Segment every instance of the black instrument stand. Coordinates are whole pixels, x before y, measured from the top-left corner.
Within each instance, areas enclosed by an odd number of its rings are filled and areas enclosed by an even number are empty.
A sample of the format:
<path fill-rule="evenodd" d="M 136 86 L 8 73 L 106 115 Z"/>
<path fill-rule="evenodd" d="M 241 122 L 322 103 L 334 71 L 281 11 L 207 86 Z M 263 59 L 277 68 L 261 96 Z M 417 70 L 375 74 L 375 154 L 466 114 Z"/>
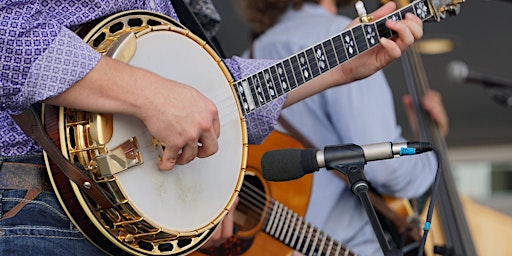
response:
<path fill-rule="evenodd" d="M 366 162 L 363 154 L 361 157 L 353 158 L 348 161 L 341 161 L 331 164 L 329 167 L 334 169 L 344 174 L 348 178 L 351 189 L 354 194 L 358 196 L 366 212 L 384 255 L 389 256 L 402 256 L 403 254 L 401 250 L 397 249 L 391 249 L 388 243 L 381 225 L 378 219 L 374 208 L 371 202 L 368 194 L 369 184 L 363 172 Z"/>

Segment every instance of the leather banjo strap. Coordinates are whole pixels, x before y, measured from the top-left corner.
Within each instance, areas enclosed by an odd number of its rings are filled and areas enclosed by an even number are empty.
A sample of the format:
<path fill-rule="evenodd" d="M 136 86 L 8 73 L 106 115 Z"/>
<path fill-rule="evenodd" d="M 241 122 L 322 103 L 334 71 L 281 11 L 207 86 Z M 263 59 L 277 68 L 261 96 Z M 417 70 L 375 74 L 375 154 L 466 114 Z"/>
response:
<path fill-rule="evenodd" d="M 65 175 L 102 208 L 106 209 L 114 207 L 112 200 L 103 192 L 101 187 L 85 173 L 63 156 L 57 147 L 48 136 L 43 128 L 42 123 L 36 111 L 33 106 L 31 106 L 18 115 L 11 115 L 12 118 L 25 133 L 28 136 L 40 144 L 48 155 Z"/>

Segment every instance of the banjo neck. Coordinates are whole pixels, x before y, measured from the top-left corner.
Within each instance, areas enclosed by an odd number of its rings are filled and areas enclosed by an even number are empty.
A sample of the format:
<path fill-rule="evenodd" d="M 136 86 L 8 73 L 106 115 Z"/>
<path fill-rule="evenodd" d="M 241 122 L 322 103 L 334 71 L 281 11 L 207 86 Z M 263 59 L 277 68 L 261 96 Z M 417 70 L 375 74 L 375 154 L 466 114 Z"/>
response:
<path fill-rule="evenodd" d="M 418 0 L 382 18 L 371 23 L 361 23 L 334 36 L 324 41 L 310 47 L 254 74 L 234 82 L 234 89 L 244 117 L 267 103 L 278 98 L 318 76 L 354 58 L 379 44 L 379 38 L 384 37 L 389 38 L 396 36 L 395 32 L 386 27 L 385 22 L 389 19 L 397 21 L 405 18 L 406 13 L 412 13 L 423 21 L 432 19 L 439 20 L 445 17 L 440 17 L 439 6 L 435 6 L 428 0 Z"/>

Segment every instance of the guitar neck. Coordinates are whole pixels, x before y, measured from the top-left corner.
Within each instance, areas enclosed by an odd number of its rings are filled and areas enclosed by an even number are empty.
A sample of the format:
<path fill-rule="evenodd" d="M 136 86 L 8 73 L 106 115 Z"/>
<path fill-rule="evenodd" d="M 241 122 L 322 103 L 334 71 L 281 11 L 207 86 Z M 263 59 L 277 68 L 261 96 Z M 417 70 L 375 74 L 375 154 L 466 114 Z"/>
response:
<path fill-rule="evenodd" d="M 386 27 L 385 22 L 389 19 L 398 21 L 404 19 L 407 12 L 412 13 L 424 21 L 434 17 L 427 0 L 418 0 L 372 23 L 365 23 L 359 24 L 315 45 L 304 50 L 254 74 L 235 82 L 234 87 L 236 93 L 244 116 L 307 82 L 316 77 L 374 47 L 379 44 L 379 38 L 385 37 L 389 38 L 397 34 Z"/>
<path fill-rule="evenodd" d="M 335 256 L 339 255 L 350 256 L 356 255 L 339 242 L 335 240 L 310 223 L 305 221 L 304 218 L 277 201 L 272 201 L 266 216 L 264 225 L 262 226 L 262 230 L 269 235 L 289 246 L 289 247 L 306 255 L 324 255 Z"/>

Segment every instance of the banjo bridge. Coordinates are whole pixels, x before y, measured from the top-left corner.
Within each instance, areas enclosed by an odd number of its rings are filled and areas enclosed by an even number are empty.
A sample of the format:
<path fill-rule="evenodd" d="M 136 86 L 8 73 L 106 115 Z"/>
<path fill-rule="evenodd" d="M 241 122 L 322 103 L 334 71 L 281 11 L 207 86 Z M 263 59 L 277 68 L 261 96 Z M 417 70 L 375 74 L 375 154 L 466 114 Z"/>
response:
<path fill-rule="evenodd" d="M 139 145 L 136 137 L 132 137 L 106 154 L 97 156 L 96 161 L 98 165 L 98 171 L 100 175 L 104 177 L 108 177 L 132 167 L 137 166 L 143 163 L 142 155 L 139 150 Z"/>

